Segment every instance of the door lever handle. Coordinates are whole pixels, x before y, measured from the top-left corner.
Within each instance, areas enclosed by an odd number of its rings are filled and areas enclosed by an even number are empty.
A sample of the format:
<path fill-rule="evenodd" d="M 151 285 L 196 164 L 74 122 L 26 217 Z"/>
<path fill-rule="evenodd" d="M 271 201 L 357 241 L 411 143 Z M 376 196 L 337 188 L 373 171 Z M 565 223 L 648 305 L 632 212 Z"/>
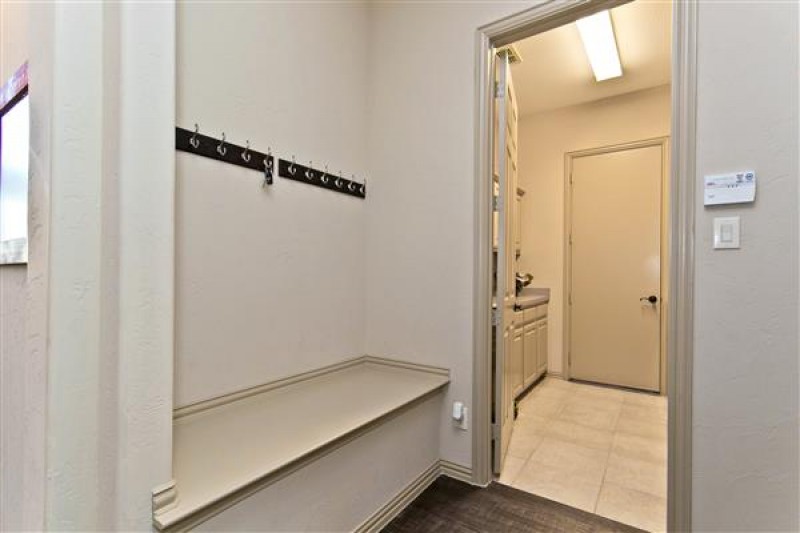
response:
<path fill-rule="evenodd" d="M 640 301 L 646 301 L 650 303 L 651 304 L 656 304 L 658 301 L 658 297 L 654 295 L 644 297 L 640 298 Z"/>

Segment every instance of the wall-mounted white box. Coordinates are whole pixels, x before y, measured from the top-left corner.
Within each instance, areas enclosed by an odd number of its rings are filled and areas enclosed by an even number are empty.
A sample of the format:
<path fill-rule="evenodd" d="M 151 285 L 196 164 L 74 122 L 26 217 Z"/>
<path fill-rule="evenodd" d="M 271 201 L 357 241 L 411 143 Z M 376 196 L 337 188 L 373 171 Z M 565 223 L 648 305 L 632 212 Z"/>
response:
<path fill-rule="evenodd" d="M 754 171 L 743 171 L 735 173 L 720 175 L 705 176 L 704 181 L 704 206 L 731 204 L 754 202 L 755 198 L 756 184 L 756 176 Z"/>

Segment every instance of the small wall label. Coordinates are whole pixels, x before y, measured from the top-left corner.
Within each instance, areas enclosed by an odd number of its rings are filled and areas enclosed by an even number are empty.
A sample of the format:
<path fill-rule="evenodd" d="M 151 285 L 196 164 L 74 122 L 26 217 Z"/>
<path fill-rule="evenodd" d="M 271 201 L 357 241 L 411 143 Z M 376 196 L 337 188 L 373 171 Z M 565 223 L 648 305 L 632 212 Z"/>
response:
<path fill-rule="evenodd" d="M 754 171 L 745 171 L 735 173 L 709 176 L 705 176 L 704 181 L 704 206 L 745 203 L 754 202 L 755 198 L 756 184 L 756 176 Z"/>

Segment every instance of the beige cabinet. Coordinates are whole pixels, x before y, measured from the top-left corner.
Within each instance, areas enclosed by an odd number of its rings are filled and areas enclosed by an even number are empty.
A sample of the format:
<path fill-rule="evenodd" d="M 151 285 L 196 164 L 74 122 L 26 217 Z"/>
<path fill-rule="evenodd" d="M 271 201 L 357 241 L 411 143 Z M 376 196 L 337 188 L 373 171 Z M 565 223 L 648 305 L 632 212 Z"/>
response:
<path fill-rule="evenodd" d="M 546 317 L 538 322 L 536 339 L 537 343 L 537 373 L 540 374 L 546 373 L 548 360 L 548 322 Z"/>
<path fill-rule="evenodd" d="M 530 323 L 523 326 L 524 333 L 523 380 L 525 387 L 529 386 L 537 378 L 540 371 L 540 367 L 538 359 L 538 352 L 539 346 L 538 337 L 540 333 L 536 323 Z"/>
<path fill-rule="evenodd" d="M 547 319 L 547 304 L 540 305 L 515 313 L 514 346 L 512 351 L 511 372 L 513 379 L 513 393 L 516 397 L 546 373 L 547 369 L 548 342 Z"/>
<path fill-rule="evenodd" d="M 523 367 L 524 345 L 524 339 L 523 328 L 517 328 L 514 332 L 512 347 L 511 367 L 511 383 L 514 397 L 518 395 L 523 391 L 524 386 L 523 379 Z"/>

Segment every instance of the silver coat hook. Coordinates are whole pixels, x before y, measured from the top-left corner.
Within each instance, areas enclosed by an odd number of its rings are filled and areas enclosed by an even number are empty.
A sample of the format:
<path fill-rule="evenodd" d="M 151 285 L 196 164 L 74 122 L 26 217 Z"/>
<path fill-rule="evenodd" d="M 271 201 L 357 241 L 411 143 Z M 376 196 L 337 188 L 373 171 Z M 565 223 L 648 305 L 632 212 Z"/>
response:
<path fill-rule="evenodd" d="M 244 161 L 249 163 L 251 159 L 251 157 L 249 153 L 250 149 L 250 143 L 248 139 L 246 142 L 246 147 L 244 151 L 241 155 L 241 156 Z"/>
<path fill-rule="evenodd" d="M 227 149 L 225 145 L 226 139 L 225 133 L 223 132 L 222 134 L 222 138 L 217 148 L 218 155 L 225 156 Z"/>
<path fill-rule="evenodd" d="M 198 138 L 197 140 L 197 136 L 199 132 L 199 127 L 197 123 L 195 123 L 194 128 L 194 133 L 190 139 L 190 144 L 194 149 L 198 148 L 200 143 Z"/>
<path fill-rule="evenodd" d="M 294 176 L 296 172 L 295 161 L 295 156 L 292 156 L 292 162 L 288 169 L 290 175 Z"/>
<path fill-rule="evenodd" d="M 340 169 L 339 174 L 334 183 L 337 188 L 342 188 L 343 183 L 342 182 L 342 173 Z"/>
<path fill-rule="evenodd" d="M 355 184 L 355 174 L 351 175 L 351 181 L 348 185 L 348 189 L 350 192 L 354 192 L 356 187 Z"/>
<path fill-rule="evenodd" d="M 327 184 L 329 180 L 328 175 L 328 167 L 329 166 L 325 165 L 325 169 L 321 177 L 321 180 L 323 184 Z"/>
<path fill-rule="evenodd" d="M 363 183 L 361 184 L 360 189 L 360 193 L 363 195 L 365 195 L 365 191 L 366 187 L 367 179 L 365 178 Z"/>
<path fill-rule="evenodd" d="M 313 162 L 309 160 L 309 164 L 308 167 L 305 172 L 305 176 L 309 181 L 312 180 L 314 175 L 311 167 L 313 167 Z"/>

